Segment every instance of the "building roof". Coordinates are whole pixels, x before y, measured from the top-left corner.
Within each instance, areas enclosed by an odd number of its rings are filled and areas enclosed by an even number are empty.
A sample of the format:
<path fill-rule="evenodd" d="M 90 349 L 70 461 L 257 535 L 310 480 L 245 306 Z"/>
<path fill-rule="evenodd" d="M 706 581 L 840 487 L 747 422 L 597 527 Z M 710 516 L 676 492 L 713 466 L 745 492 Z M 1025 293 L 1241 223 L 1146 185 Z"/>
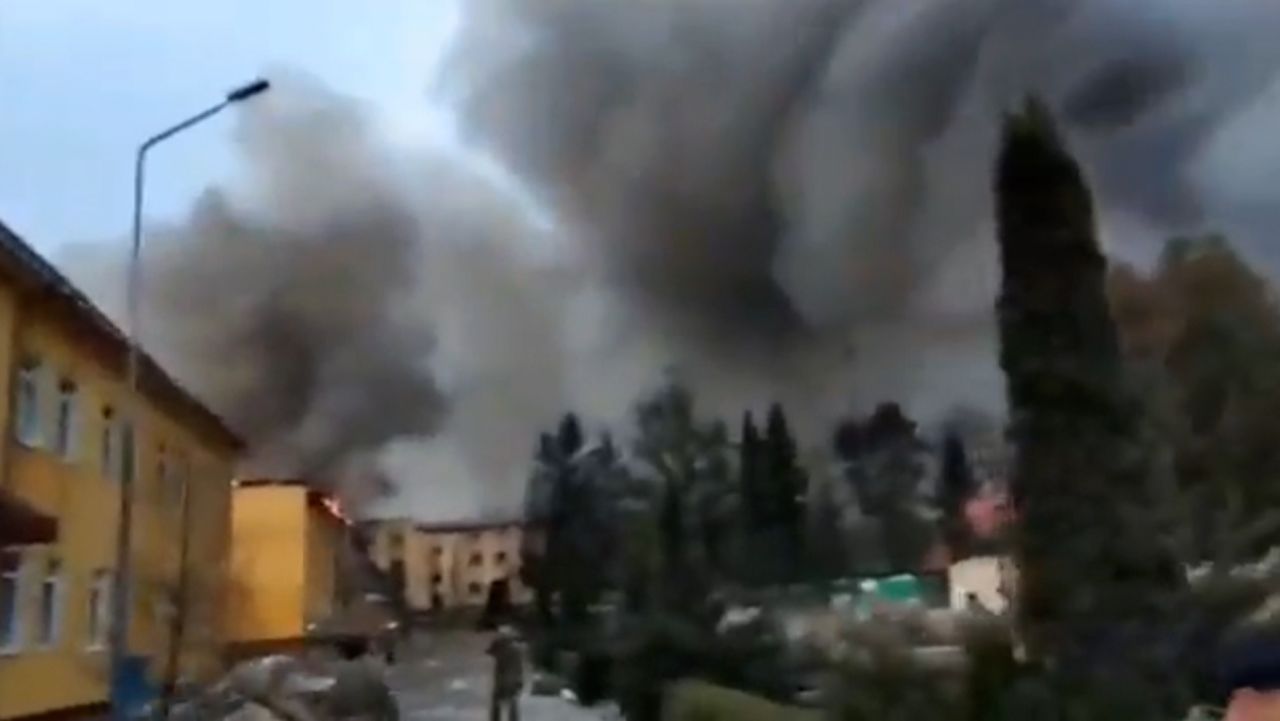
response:
<path fill-rule="evenodd" d="M 233 481 L 233 487 L 235 491 L 260 488 L 295 488 L 304 494 L 308 506 L 320 511 L 334 520 L 346 526 L 353 526 L 354 522 L 343 508 L 340 500 L 333 494 L 312 487 L 302 478 L 274 478 L 256 477 L 254 478 L 238 478 Z"/>
<path fill-rule="evenodd" d="M 106 348 L 108 356 L 122 374 L 126 371 L 130 342 L 128 336 L 59 271 L 2 222 L 0 222 L 0 271 L 10 275 L 32 292 L 48 298 L 74 322 L 78 323 Z M 244 442 L 223 420 L 171 377 L 150 355 L 142 352 L 139 361 L 139 384 L 143 395 L 161 404 L 166 404 L 191 417 L 234 448 L 243 448 Z"/>
<path fill-rule="evenodd" d="M 526 522 L 519 518 L 506 518 L 502 519 L 469 519 L 449 521 L 420 523 L 415 524 L 416 530 L 429 533 L 451 533 L 478 532 L 486 530 L 493 530 L 525 526 Z"/>
<path fill-rule="evenodd" d="M 254 477 L 252 478 L 238 478 L 234 480 L 234 486 L 239 487 L 289 486 L 304 487 L 309 486 L 303 479 L 297 478 L 284 478 Z"/>

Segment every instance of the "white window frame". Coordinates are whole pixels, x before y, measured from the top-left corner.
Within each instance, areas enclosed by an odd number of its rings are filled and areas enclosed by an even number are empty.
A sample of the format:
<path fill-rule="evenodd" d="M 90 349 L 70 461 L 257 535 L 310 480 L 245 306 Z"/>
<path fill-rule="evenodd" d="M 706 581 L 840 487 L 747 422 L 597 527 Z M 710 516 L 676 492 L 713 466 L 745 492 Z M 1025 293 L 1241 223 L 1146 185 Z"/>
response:
<path fill-rule="evenodd" d="M 54 420 L 53 452 L 66 461 L 73 462 L 79 457 L 80 443 L 80 419 L 78 386 L 72 381 L 65 378 L 59 383 Z"/>
<path fill-rule="evenodd" d="M 174 509 L 180 509 L 185 502 L 186 495 L 190 490 L 190 461 L 185 452 L 174 450 L 170 450 L 162 460 L 162 466 L 163 472 L 160 481 L 162 489 L 162 497 L 165 503 Z"/>
<path fill-rule="evenodd" d="M 44 433 L 42 408 L 43 396 L 42 390 L 44 371 L 43 366 L 38 359 L 30 358 L 21 362 L 14 377 L 13 404 L 13 433 L 16 441 L 27 448 L 40 448 L 44 440 Z"/>
<path fill-rule="evenodd" d="M 91 651 L 99 651 L 105 649 L 109 638 L 111 598 L 113 587 L 113 574 L 110 570 L 100 569 L 91 575 L 87 598 L 88 608 L 88 616 L 86 625 L 87 649 Z"/>
<path fill-rule="evenodd" d="M 9 618 L 0 618 L 0 623 L 7 626 L 7 639 L 0 637 L 0 656 L 16 654 L 22 650 L 24 641 L 23 607 L 24 595 L 24 556 L 20 549 L 13 547 L 0 549 L 0 554 L 15 558 L 16 562 L 12 568 L 0 567 L 0 579 L 12 584 L 12 605 Z"/>
<path fill-rule="evenodd" d="M 57 558 L 48 558 L 45 563 L 45 572 L 41 579 L 39 589 L 37 611 L 38 622 L 34 642 L 40 648 L 45 649 L 56 648 L 62 640 L 65 591 L 65 582 L 62 561 Z M 49 606 L 47 619 L 46 617 L 46 598 Z"/>
<path fill-rule="evenodd" d="M 155 491 L 156 499 L 163 505 L 169 505 L 171 501 L 171 488 L 170 483 L 173 472 L 172 465 L 170 461 L 170 453 L 165 443 L 161 442 L 156 446 Z"/>
<path fill-rule="evenodd" d="M 119 465 L 119 447 L 117 426 L 118 422 L 114 409 L 110 405 L 102 407 L 102 426 L 100 436 L 100 444 L 98 458 L 99 471 L 102 476 L 110 480 L 118 480 L 117 469 Z"/>
<path fill-rule="evenodd" d="M 115 477 L 117 481 L 123 482 L 127 478 L 130 483 L 136 481 L 138 468 L 138 443 L 136 427 L 129 419 L 121 418 L 118 425 L 118 448 L 119 454 L 117 471 Z"/>

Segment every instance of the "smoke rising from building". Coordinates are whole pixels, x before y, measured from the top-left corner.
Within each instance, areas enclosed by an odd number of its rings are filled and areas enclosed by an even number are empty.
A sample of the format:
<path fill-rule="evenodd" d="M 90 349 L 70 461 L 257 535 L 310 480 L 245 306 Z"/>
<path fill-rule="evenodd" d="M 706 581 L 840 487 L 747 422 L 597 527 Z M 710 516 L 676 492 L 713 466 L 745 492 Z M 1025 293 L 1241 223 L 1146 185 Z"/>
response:
<path fill-rule="evenodd" d="M 211 193 L 159 245 L 148 290 L 148 339 L 180 373 L 256 442 L 259 463 L 336 480 L 353 492 L 385 474 L 399 493 L 381 512 L 455 515 L 513 509 L 536 431 L 572 407 L 596 423 L 620 421 L 633 399 L 674 367 L 711 410 L 732 413 L 777 399 L 799 408 L 815 437 L 833 414 L 893 397 L 924 418 L 962 403 L 999 412 L 1002 402 L 991 311 L 996 275 L 990 175 L 1000 117 L 1032 91 L 1058 111 L 1098 193 L 1105 237 L 1113 253 L 1141 259 L 1169 232 L 1208 226 L 1225 229 L 1250 254 L 1268 261 L 1265 231 L 1275 220 L 1276 185 L 1258 182 L 1280 167 L 1280 156 L 1255 153 L 1280 111 L 1280 49 L 1267 36 L 1280 22 L 1280 6 L 1255 0 L 972 0 L 941 2 L 886 0 L 470 0 L 454 49 L 427 99 L 453 114 L 466 143 L 405 151 L 379 137 L 355 103 L 315 88 L 281 89 L 241 120 L 246 181 Z"/>

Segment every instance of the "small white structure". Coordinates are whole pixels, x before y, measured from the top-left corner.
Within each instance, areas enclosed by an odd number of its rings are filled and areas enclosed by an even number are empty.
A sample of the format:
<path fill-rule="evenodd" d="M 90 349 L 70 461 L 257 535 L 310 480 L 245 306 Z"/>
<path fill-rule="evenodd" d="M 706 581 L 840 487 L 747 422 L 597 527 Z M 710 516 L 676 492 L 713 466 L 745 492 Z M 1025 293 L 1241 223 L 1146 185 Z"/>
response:
<path fill-rule="evenodd" d="M 974 600 L 989 612 L 1000 614 L 1009 609 L 1009 593 L 1013 586 L 1014 568 L 1009 558 L 998 556 L 981 556 L 966 559 L 951 565 L 948 571 L 951 608 L 959 610 L 970 609 Z"/>

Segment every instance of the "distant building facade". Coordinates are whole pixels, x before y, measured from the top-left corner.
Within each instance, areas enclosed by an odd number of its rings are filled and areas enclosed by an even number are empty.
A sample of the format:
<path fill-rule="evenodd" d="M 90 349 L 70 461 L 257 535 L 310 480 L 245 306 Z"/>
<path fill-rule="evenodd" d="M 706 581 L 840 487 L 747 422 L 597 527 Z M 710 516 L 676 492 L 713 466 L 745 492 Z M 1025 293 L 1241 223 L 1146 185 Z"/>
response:
<path fill-rule="evenodd" d="M 420 523 L 407 520 L 372 521 L 368 526 L 372 537 L 371 552 L 375 565 L 397 579 L 405 602 L 411 611 L 424 612 L 456 608 L 479 607 L 485 603 L 490 586 L 499 581 L 508 583 L 512 602 L 520 603 L 528 600 L 530 594 L 520 580 L 520 553 L 524 524 L 517 520 Z"/>

